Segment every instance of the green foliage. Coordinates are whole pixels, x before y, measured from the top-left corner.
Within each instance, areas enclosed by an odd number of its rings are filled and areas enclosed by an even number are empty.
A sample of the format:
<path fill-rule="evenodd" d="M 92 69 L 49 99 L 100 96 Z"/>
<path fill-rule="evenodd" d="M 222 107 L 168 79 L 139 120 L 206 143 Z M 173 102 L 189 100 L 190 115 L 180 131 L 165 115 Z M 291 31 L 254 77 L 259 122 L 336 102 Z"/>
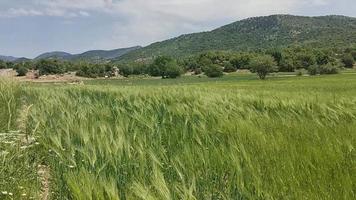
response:
<path fill-rule="evenodd" d="M 210 77 L 211 78 L 215 78 L 222 77 L 223 75 L 223 71 L 222 67 L 218 66 L 220 65 L 215 64 L 211 64 L 206 66 L 203 68 L 203 70 L 206 76 Z"/>
<path fill-rule="evenodd" d="M 237 69 L 229 62 L 225 62 L 223 66 L 224 66 L 224 72 L 231 73 L 232 72 L 236 72 Z"/>
<path fill-rule="evenodd" d="M 4 69 L 8 68 L 7 63 L 5 61 L 1 60 L 0 61 L 0 69 Z"/>
<path fill-rule="evenodd" d="M 309 75 L 313 75 L 312 76 L 316 75 L 320 73 L 320 67 L 317 65 L 313 65 L 308 67 L 308 71 Z"/>
<path fill-rule="evenodd" d="M 293 60 L 289 58 L 283 58 L 280 62 L 280 64 L 278 66 L 280 72 L 294 72 L 296 68 L 296 67 Z"/>
<path fill-rule="evenodd" d="M 321 65 L 320 68 L 320 74 L 335 74 L 339 73 L 339 68 L 336 64 L 330 63 L 329 63 L 325 65 Z"/>
<path fill-rule="evenodd" d="M 297 56 L 297 64 L 296 68 L 299 69 L 308 69 L 308 67 L 314 65 L 316 63 L 314 55 L 307 53 L 299 53 Z"/>
<path fill-rule="evenodd" d="M 133 61 L 139 59 L 152 58 L 159 55 L 164 55 L 176 58 L 182 58 L 208 51 L 224 50 L 227 51 L 249 51 L 264 50 L 274 48 L 284 48 L 287 46 L 295 45 L 296 41 L 301 46 L 309 48 L 341 48 L 348 47 L 356 43 L 356 19 L 347 17 L 337 16 L 308 17 L 285 15 L 275 15 L 271 16 L 251 18 L 239 21 L 208 32 L 189 34 L 183 35 L 179 37 L 161 42 L 158 42 L 148 46 L 131 52 L 117 59 L 125 61 L 129 60 Z M 277 65 L 281 55 L 277 55 Z M 327 63 L 318 63 L 322 65 Z"/>
<path fill-rule="evenodd" d="M 342 62 L 346 68 L 352 68 L 354 65 L 355 61 L 352 55 L 350 54 L 345 54 L 342 58 Z"/>
<path fill-rule="evenodd" d="M 183 71 L 181 67 L 179 66 L 175 60 L 169 57 L 163 56 L 158 56 L 149 67 L 148 70 L 149 75 L 154 76 L 160 76 L 163 78 L 176 78 L 181 75 Z"/>
<path fill-rule="evenodd" d="M 241 53 L 236 55 L 230 60 L 230 61 L 233 66 L 237 69 L 248 69 L 249 67 L 249 63 L 251 59 L 251 55 L 247 53 Z"/>
<path fill-rule="evenodd" d="M 76 73 L 77 76 L 79 76 L 91 78 L 103 77 L 107 76 L 109 77 L 113 75 L 113 67 L 111 64 L 105 63 L 98 63 L 94 64 L 90 63 L 82 62 L 79 65 L 79 69 Z"/>
<path fill-rule="evenodd" d="M 17 71 L 17 76 L 26 76 L 27 72 L 28 74 L 28 69 L 26 67 L 22 66 L 18 68 L 17 67 L 16 73 Z"/>
<path fill-rule="evenodd" d="M 164 75 L 165 78 L 175 78 L 179 77 L 183 73 L 183 69 L 175 62 L 173 62 L 169 64 L 166 69 Z"/>
<path fill-rule="evenodd" d="M 257 74 L 261 80 L 265 79 L 268 74 L 275 71 L 276 69 L 276 64 L 273 57 L 272 57 L 268 55 L 259 55 L 261 56 L 257 56 L 251 59 L 250 64 L 251 71 L 257 73 Z"/>
<path fill-rule="evenodd" d="M 321 75 L 326 74 L 335 74 L 339 73 L 340 68 L 337 63 L 327 63 L 329 64 L 319 66 L 317 65 L 313 65 L 308 68 L 308 72 L 310 75 L 314 75 L 321 74 Z"/>
<path fill-rule="evenodd" d="M 40 75 L 61 74 L 62 74 L 67 71 L 66 70 L 66 69 L 62 62 L 58 60 L 54 59 L 49 59 L 47 60 L 41 60 L 37 61 L 36 66 L 35 68 L 38 70 Z"/>

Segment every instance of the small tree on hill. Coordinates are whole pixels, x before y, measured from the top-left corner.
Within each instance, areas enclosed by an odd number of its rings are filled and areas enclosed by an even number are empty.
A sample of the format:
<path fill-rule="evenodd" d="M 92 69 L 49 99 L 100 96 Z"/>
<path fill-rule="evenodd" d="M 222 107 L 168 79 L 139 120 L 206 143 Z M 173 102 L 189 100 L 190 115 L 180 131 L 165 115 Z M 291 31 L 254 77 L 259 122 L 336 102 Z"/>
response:
<path fill-rule="evenodd" d="M 261 55 L 263 56 L 258 56 L 251 59 L 250 65 L 251 71 L 257 73 L 260 79 L 264 80 L 268 74 L 275 71 L 276 69 L 276 64 L 273 57 L 272 57 L 268 55 Z"/>

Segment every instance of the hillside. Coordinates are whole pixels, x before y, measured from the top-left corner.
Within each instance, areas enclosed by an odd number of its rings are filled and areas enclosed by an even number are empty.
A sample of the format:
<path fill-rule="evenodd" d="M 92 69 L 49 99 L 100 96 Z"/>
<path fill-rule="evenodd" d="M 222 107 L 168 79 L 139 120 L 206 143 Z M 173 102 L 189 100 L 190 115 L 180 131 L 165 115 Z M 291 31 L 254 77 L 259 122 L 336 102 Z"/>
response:
<path fill-rule="evenodd" d="M 92 60 L 90 61 L 100 60 L 104 59 L 105 60 L 117 58 L 130 52 L 141 48 L 140 46 L 134 46 L 136 47 L 124 48 L 112 50 L 94 50 L 85 52 L 81 54 L 75 55 L 70 59 L 74 60 Z"/>
<path fill-rule="evenodd" d="M 0 55 L 0 60 L 5 61 L 11 61 L 9 62 L 14 61 L 17 59 L 18 59 L 18 58 L 10 56 L 6 56 Z"/>
<path fill-rule="evenodd" d="M 42 54 L 35 58 L 36 59 L 34 60 L 55 58 L 63 60 L 69 60 L 73 61 L 80 60 L 94 61 L 105 60 L 116 58 L 117 58 L 127 53 L 140 48 L 142 48 L 138 46 L 135 47 L 125 48 L 110 50 L 95 50 L 89 51 L 79 54 L 70 54 L 70 53 L 55 51 L 57 52 L 50 52 Z"/>
<path fill-rule="evenodd" d="M 271 16 L 250 18 L 227 25 L 209 32 L 205 32 L 183 35 L 179 37 L 164 41 L 155 43 L 148 46 L 129 53 L 119 58 L 118 60 L 132 60 L 148 58 L 159 55 L 167 55 L 177 57 L 182 57 L 209 50 L 242 50 L 244 51 L 277 47 L 282 47 L 295 44 L 302 45 L 311 45 L 314 47 L 322 46 L 323 47 L 340 47 L 356 43 L 356 18 L 341 16 L 306 17 L 302 16 L 282 15 L 273 15 Z"/>
<path fill-rule="evenodd" d="M 62 59 L 67 60 L 65 59 L 69 59 L 74 55 L 64 52 L 56 51 L 54 52 L 50 52 L 44 53 L 36 57 L 35 60 L 45 59 L 52 58 Z"/>

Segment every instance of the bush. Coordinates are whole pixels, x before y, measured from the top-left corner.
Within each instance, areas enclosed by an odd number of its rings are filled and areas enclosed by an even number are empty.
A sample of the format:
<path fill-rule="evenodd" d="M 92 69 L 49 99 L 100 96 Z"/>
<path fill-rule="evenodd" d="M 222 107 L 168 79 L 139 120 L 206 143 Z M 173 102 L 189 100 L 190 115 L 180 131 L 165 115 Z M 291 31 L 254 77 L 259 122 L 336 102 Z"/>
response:
<path fill-rule="evenodd" d="M 202 69 L 201 68 L 197 68 L 195 69 L 194 70 L 194 75 L 197 75 L 202 74 Z"/>
<path fill-rule="evenodd" d="M 234 57 L 230 60 L 231 64 L 237 69 L 247 69 L 249 68 L 249 64 L 251 59 L 251 56 L 248 54 L 240 54 Z"/>
<path fill-rule="evenodd" d="M 314 76 L 320 73 L 319 71 L 320 69 L 318 65 L 311 65 L 313 66 L 309 66 L 308 69 L 308 73 L 309 75 Z"/>
<path fill-rule="evenodd" d="M 351 54 L 347 54 L 343 56 L 342 61 L 342 62 L 346 68 L 352 68 L 353 66 L 355 61 L 352 55 Z"/>
<path fill-rule="evenodd" d="M 4 69 L 8 68 L 7 63 L 2 60 L 0 60 L 0 69 Z"/>
<path fill-rule="evenodd" d="M 339 68 L 333 64 L 332 63 L 328 63 L 330 64 L 320 66 L 319 69 L 320 67 L 320 74 L 335 74 L 339 73 Z"/>
<path fill-rule="evenodd" d="M 41 60 L 36 63 L 36 69 L 39 70 L 39 75 L 59 74 L 63 74 L 66 70 L 64 64 L 58 60 L 50 59 L 48 60 Z"/>
<path fill-rule="evenodd" d="M 220 66 L 215 64 L 213 64 L 206 66 L 204 69 L 204 71 L 205 75 L 206 75 L 211 78 L 222 77 L 223 75 L 223 70 Z"/>
<path fill-rule="evenodd" d="M 17 72 L 17 76 L 26 76 L 27 72 L 28 74 L 28 69 L 26 67 L 22 66 L 20 67 L 15 71 Z"/>
<path fill-rule="evenodd" d="M 133 67 L 131 65 L 127 64 L 128 65 L 124 65 L 119 67 L 119 71 L 120 75 L 125 76 L 123 77 L 128 77 L 128 76 L 133 74 Z"/>
<path fill-rule="evenodd" d="M 298 76 L 303 76 L 303 71 L 302 70 L 298 70 L 296 74 Z"/>
<path fill-rule="evenodd" d="M 149 67 L 148 70 L 149 75 L 154 76 L 162 76 L 162 78 L 175 78 L 179 76 L 183 73 L 183 69 L 178 65 L 177 61 L 169 57 L 163 56 L 158 56 Z"/>
<path fill-rule="evenodd" d="M 109 76 L 109 77 L 113 75 L 113 66 L 109 64 L 102 64 L 98 63 L 94 64 L 88 63 L 81 63 L 79 67 L 79 69 L 76 74 L 78 76 L 92 78 L 102 77 Z"/>
<path fill-rule="evenodd" d="M 238 70 L 229 62 L 225 62 L 224 65 L 224 72 L 231 73 L 231 72 L 235 72 Z"/>
<path fill-rule="evenodd" d="M 165 78 L 176 78 L 180 76 L 183 72 L 182 68 L 175 62 L 173 62 L 169 64 L 165 70 L 164 77 Z"/>
<path fill-rule="evenodd" d="M 282 72 L 293 72 L 295 71 L 295 67 L 292 59 L 282 59 L 280 62 L 279 67 L 279 71 Z"/>
<path fill-rule="evenodd" d="M 274 58 L 269 55 L 263 55 L 261 56 L 257 56 L 252 59 L 250 63 L 250 67 L 251 71 L 257 73 L 257 74 L 261 80 L 265 79 L 268 74 L 275 71 L 276 69 L 276 64 L 274 60 Z"/>
<path fill-rule="evenodd" d="M 306 53 L 299 53 L 297 56 L 296 60 L 297 64 L 297 68 L 299 69 L 304 68 L 304 69 L 308 69 L 310 65 L 311 66 L 314 65 L 316 62 L 314 55 Z"/>

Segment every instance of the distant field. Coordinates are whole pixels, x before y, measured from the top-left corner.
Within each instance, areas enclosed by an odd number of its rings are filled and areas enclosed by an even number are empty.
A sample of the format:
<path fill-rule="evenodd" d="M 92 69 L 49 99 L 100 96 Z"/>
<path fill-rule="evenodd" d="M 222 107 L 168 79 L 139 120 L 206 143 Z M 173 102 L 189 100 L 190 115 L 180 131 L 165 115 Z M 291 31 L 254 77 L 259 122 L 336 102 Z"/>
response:
<path fill-rule="evenodd" d="M 104 80 L 87 80 L 84 85 L 21 84 L 9 81 L 1 81 L 0 88 L 0 120 L 0 199 L 42 198 L 47 196 L 51 199 L 346 199 L 356 199 L 356 73 L 350 72 L 337 75 L 308 77 L 290 77 L 285 73 L 262 82 L 252 74 L 235 74 L 219 79 L 200 78 L 191 76 L 168 80 L 142 79 Z"/>

